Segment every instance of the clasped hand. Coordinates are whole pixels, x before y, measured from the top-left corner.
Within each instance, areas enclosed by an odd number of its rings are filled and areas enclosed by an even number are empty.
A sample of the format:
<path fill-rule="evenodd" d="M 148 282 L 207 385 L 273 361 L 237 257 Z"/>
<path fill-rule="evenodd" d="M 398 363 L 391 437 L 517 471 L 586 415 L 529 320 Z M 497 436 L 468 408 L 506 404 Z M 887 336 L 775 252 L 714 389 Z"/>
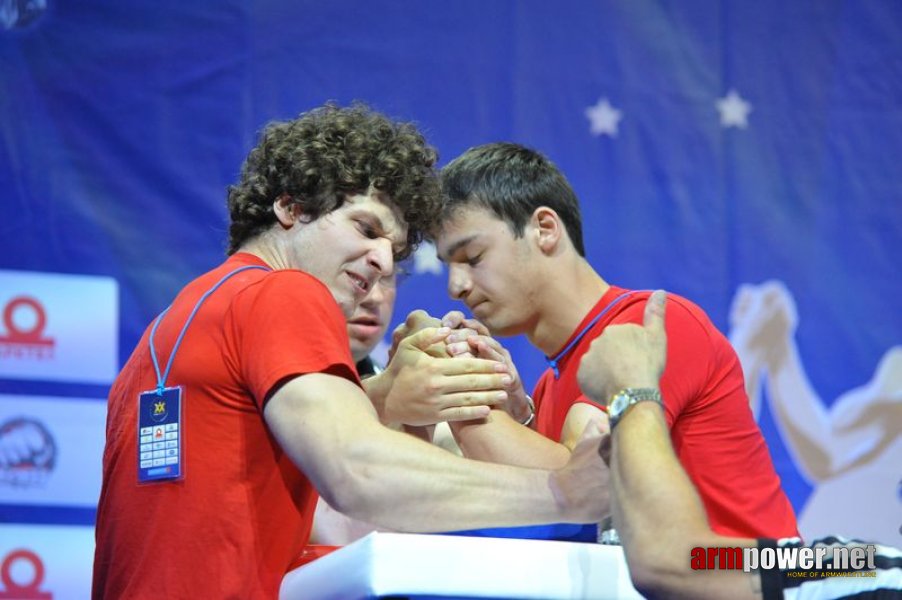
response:
<path fill-rule="evenodd" d="M 427 327 L 396 340 L 388 367 L 368 384 L 367 390 L 377 407 L 381 406 L 380 415 L 383 421 L 417 426 L 434 424 L 443 421 L 471 420 L 487 417 L 492 407 L 504 404 L 508 396 L 505 390 L 511 380 L 507 366 L 497 361 L 467 356 L 451 360 L 437 356 L 451 332 L 449 328 Z"/>
<path fill-rule="evenodd" d="M 436 342 L 418 342 L 429 344 L 419 350 L 433 358 L 440 359 L 455 358 L 454 364 L 461 360 L 485 359 L 496 364 L 496 369 L 503 365 L 505 369 L 497 372 L 506 374 L 495 389 L 495 402 L 485 404 L 480 410 L 458 411 L 455 418 L 443 418 L 437 420 L 452 421 L 464 421 L 482 418 L 488 415 L 489 408 L 497 408 L 508 411 L 515 420 L 524 421 L 529 415 L 529 408 L 522 382 L 509 352 L 490 335 L 486 326 L 474 319 L 468 319 L 459 311 L 451 311 L 440 320 L 419 309 L 409 314 L 404 322 L 392 332 L 392 348 L 389 354 L 392 362 L 402 343 L 426 328 L 449 328 L 453 330 Z M 396 404 L 408 403 L 423 404 L 424 398 L 405 398 L 399 397 Z M 456 365 L 443 365 L 444 369 L 464 368 L 472 364 L 468 362 Z M 426 413 L 419 411 L 421 422 L 425 423 Z M 488 390 L 481 390 L 486 393 L 479 398 L 489 399 Z M 446 406 L 443 414 L 455 413 Z M 410 378 L 417 378 L 416 374 L 412 373 Z"/>

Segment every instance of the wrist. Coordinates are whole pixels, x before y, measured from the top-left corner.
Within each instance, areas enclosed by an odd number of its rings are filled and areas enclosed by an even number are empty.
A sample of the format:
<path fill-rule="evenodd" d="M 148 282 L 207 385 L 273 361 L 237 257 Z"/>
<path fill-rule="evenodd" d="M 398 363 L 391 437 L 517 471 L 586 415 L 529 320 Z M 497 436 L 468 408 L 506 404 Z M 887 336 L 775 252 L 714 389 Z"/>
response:
<path fill-rule="evenodd" d="M 391 419 L 386 414 L 386 400 L 390 386 L 388 379 L 387 370 L 362 380 L 362 385 L 365 392 L 377 413 L 380 422 L 384 424 L 391 422 Z"/>
<path fill-rule="evenodd" d="M 510 416 L 520 424 L 528 427 L 534 421 L 536 414 L 534 400 L 527 394 L 523 394 L 522 400 L 518 404 L 520 409 L 514 412 L 509 412 Z"/>
<path fill-rule="evenodd" d="M 669 429 L 663 407 L 654 402 L 641 402 L 632 406 L 621 418 L 616 427 L 611 427 L 611 439 L 614 446 L 622 445 L 625 438 L 634 440 L 643 439 L 642 446 L 650 444 L 656 439 L 665 440 L 667 445 L 670 445 L 669 438 Z"/>
<path fill-rule="evenodd" d="M 663 404 L 659 388 L 652 386 L 649 387 L 635 387 L 625 388 L 612 395 L 608 405 L 608 413 L 612 432 L 622 419 L 636 406 L 642 404 L 656 404 L 663 409 Z"/>
<path fill-rule="evenodd" d="M 621 417 L 620 422 L 624 421 L 629 415 L 640 414 L 653 415 L 651 414 L 664 415 L 664 409 L 662 403 L 651 401 L 653 402 L 639 402 L 629 407 L 629 408 Z"/>

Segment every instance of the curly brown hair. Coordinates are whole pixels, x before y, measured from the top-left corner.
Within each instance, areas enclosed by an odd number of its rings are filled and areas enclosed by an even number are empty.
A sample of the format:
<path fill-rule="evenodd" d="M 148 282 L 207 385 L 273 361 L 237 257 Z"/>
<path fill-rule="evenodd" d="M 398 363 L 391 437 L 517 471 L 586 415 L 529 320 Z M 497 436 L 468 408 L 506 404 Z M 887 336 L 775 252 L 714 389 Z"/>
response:
<path fill-rule="evenodd" d="M 386 194 L 402 215 L 408 226 L 406 249 L 396 259 L 401 260 L 410 254 L 423 239 L 425 231 L 434 225 L 440 210 L 440 186 L 434 166 L 438 158 L 436 150 L 428 144 L 413 124 L 393 121 L 358 102 L 345 109 L 331 103 L 302 114 L 294 120 L 269 123 L 262 133 L 258 144 L 249 154 L 242 168 L 240 181 L 227 190 L 230 221 L 228 254 L 232 254 L 245 242 L 270 228 L 276 221 L 272 203 L 285 194 L 301 205 L 306 216 L 312 221 L 340 207 L 349 195 L 365 194 L 371 186 Z"/>

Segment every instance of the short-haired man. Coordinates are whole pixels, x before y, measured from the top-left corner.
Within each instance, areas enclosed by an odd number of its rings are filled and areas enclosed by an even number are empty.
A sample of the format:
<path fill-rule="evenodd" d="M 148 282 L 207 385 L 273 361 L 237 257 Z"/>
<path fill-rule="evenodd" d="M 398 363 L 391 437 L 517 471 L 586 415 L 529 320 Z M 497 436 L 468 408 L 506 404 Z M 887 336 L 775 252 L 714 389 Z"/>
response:
<path fill-rule="evenodd" d="M 551 468 L 565 464 L 586 422 L 603 416 L 603 407 L 581 393 L 576 380 L 577 365 L 590 344 L 609 324 L 640 322 L 647 292 L 627 290 L 607 283 L 585 259 L 579 206 L 572 188 L 556 166 L 536 151 L 512 143 L 494 143 L 470 149 L 442 170 L 444 205 L 441 225 L 434 233 L 438 255 L 449 268 L 448 292 L 463 302 L 494 336 L 524 335 L 548 357 L 549 366 L 534 390 L 536 419 L 528 428 L 496 409 L 487 420 L 451 424 L 465 456 L 514 465 Z M 783 537 L 797 534 L 794 514 L 773 468 L 766 444 L 749 410 L 740 365 L 731 346 L 699 307 L 680 296 L 669 296 L 668 367 L 661 380 L 668 425 L 679 458 L 701 494 L 710 523 L 716 532 L 728 535 Z M 509 361 L 509 356 L 491 337 L 451 337 L 449 349 L 476 349 L 479 356 Z M 446 324 L 458 325 L 464 316 L 456 312 L 445 317 Z M 525 404 L 522 388 L 512 391 L 513 403 Z"/>
<path fill-rule="evenodd" d="M 384 367 L 372 354 L 384 337 L 392 317 L 397 290 L 398 276 L 395 272 L 380 278 L 367 296 L 358 306 L 347 322 L 347 328 L 351 352 L 359 377 L 365 378 L 379 373 Z"/>
<path fill-rule="evenodd" d="M 436 198 L 435 154 L 412 125 L 395 123 L 359 105 L 349 109 L 327 106 L 290 121 L 269 125 L 244 165 L 240 182 L 229 190 L 230 256 L 223 264 L 188 284 L 149 328 L 111 388 L 94 568 L 94 598 L 249 598 L 276 597 L 282 577 L 307 541 L 318 490 L 331 505 L 355 518 L 402 530 L 431 531 L 498 524 L 591 520 L 602 515 L 597 503 L 607 471 L 597 454 L 597 424 L 567 467 L 556 471 L 520 469 L 467 461 L 380 425 L 392 382 L 409 370 L 430 372 L 433 386 L 460 385 L 462 406 L 450 415 L 464 418 L 489 411 L 476 389 L 497 398 L 506 373 L 490 361 L 467 359 L 462 379 L 456 361 L 433 359 L 420 350 L 444 338 L 448 331 L 425 330 L 402 341 L 388 369 L 362 390 L 349 350 L 346 320 L 380 277 L 392 273 L 395 262 L 413 248 L 433 218 Z"/>
<path fill-rule="evenodd" d="M 809 543 L 807 553 L 818 555 L 812 548 L 822 548 L 823 568 L 808 570 L 786 566 L 755 570 L 708 568 L 706 555 L 703 570 L 691 569 L 693 553 L 751 548 L 780 548 L 787 558 L 791 548 L 803 548 L 801 539 L 753 539 L 747 536 L 722 536 L 710 531 L 702 502 L 679 463 L 670 442 L 659 382 L 668 356 L 664 292 L 658 291 L 647 300 L 642 324 L 610 325 L 591 345 L 579 365 L 578 378 L 583 393 L 611 411 L 611 433 L 601 447 L 611 467 L 611 488 L 614 522 L 622 542 L 634 587 L 648 597 L 704 599 L 854 598 L 902 598 L 902 550 L 833 537 Z M 864 568 L 857 569 L 834 562 L 834 549 L 856 551 Z M 869 550 L 873 564 L 865 562 Z"/>

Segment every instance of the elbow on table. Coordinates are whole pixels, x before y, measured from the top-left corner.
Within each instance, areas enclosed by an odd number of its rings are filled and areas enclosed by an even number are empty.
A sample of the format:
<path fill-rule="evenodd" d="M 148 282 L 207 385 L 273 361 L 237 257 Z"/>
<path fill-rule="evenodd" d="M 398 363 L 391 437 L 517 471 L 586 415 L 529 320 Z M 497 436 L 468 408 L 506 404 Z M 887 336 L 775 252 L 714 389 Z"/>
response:
<path fill-rule="evenodd" d="M 626 556 L 632 584 L 640 594 L 647 598 L 675 598 L 690 597 L 682 593 L 691 575 L 688 564 L 688 556 L 684 557 L 685 564 L 679 562 L 678 557 L 671 555 L 665 555 L 660 552 L 627 552 Z"/>
<path fill-rule="evenodd" d="M 669 577 L 665 576 L 659 568 L 647 565 L 635 566 L 630 564 L 630 575 L 633 586 L 644 598 L 658 598 L 671 597 L 672 593 L 667 584 Z"/>

